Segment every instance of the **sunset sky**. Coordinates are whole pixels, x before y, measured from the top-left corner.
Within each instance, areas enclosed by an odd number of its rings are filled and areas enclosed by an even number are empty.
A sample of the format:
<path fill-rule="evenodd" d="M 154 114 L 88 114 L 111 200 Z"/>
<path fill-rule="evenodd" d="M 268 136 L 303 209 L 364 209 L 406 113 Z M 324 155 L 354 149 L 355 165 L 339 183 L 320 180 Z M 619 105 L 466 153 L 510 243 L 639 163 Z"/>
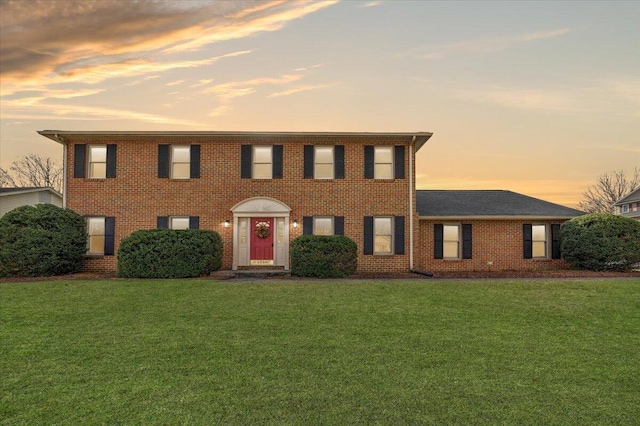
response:
<path fill-rule="evenodd" d="M 61 146 L 36 134 L 36 130 L 192 130 L 378 132 L 434 132 L 434 137 L 418 152 L 416 168 L 418 189 L 507 189 L 574 207 L 584 191 L 601 173 L 640 166 L 640 1 L 501 2 L 369 1 L 77 1 L 0 1 L 0 166 L 6 169 L 23 154 L 39 153 L 62 163 Z"/>

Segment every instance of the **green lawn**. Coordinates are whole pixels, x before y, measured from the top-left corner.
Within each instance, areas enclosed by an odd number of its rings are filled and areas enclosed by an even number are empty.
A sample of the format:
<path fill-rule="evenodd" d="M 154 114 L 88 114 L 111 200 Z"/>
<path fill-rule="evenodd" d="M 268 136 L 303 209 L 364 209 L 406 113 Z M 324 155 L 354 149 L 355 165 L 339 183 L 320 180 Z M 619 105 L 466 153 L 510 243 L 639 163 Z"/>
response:
<path fill-rule="evenodd" d="M 640 413 L 640 284 L 639 280 L 531 281 L 279 281 L 245 282 L 194 280 L 127 280 L 0 283 L 0 424 L 168 424 L 341 424 L 532 424 L 637 424 Z"/>

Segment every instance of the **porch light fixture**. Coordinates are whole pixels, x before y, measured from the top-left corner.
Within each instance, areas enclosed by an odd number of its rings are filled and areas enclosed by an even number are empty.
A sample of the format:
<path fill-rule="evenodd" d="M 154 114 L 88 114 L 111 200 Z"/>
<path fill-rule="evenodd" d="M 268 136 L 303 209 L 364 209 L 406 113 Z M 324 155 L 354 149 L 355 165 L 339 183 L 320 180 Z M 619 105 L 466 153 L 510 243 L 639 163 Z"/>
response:
<path fill-rule="evenodd" d="M 296 228 L 298 227 L 298 223 L 297 220 L 293 220 L 293 227 Z"/>
<path fill-rule="evenodd" d="M 230 222 L 228 219 L 224 221 L 224 227 L 227 228 L 230 226 Z"/>

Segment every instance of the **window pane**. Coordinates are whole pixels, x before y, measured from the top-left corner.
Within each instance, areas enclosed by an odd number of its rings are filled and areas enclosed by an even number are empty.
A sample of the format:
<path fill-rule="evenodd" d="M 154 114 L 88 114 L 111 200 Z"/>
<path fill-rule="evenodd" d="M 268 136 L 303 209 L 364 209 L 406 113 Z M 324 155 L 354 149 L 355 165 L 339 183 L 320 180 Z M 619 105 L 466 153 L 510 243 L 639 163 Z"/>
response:
<path fill-rule="evenodd" d="M 271 179 L 272 175 L 272 165 L 270 164 L 254 164 L 253 177 L 257 179 Z"/>
<path fill-rule="evenodd" d="M 106 178 L 106 163 L 90 163 L 90 177 L 93 178 Z"/>
<path fill-rule="evenodd" d="M 546 226 L 544 225 L 533 225 L 532 228 L 532 237 L 533 241 L 546 241 Z"/>
<path fill-rule="evenodd" d="M 377 235 L 391 235 L 391 218 L 374 218 L 374 234 Z"/>
<path fill-rule="evenodd" d="M 543 258 L 546 257 L 546 242 L 534 241 L 533 244 L 533 254 L 532 252 L 533 257 Z"/>
<path fill-rule="evenodd" d="M 333 163 L 333 146 L 315 146 L 315 163 Z"/>
<path fill-rule="evenodd" d="M 271 151 L 273 147 L 269 146 L 253 146 L 253 163 L 271 163 L 272 159 Z"/>
<path fill-rule="evenodd" d="M 190 166 L 187 162 L 187 164 L 183 163 L 177 163 L 172 165 L 172 178 L 175 179 L 188 179 L 190 176 Z"/>
<path fill-rule="evenodd" d="M 315 169 L 315 176 L 313 176 L 317 179 L 332 179 L 333 177 L 333 173 L 334 169 L 333 164 L 316 164 Z"/>
<path fill-rule="evenodd" d="M 459 227 L 456 225 L 444 225 L 443 228 L 443 236 L 444 240 L 449 241 L 455 241 L 455 242 L 459 241 Z"/>
<path fill-rule="evenodd" d="M 393 161 L 392 151 L 392 147 L 388 146 L 375 146 L 375 163 L 392 163 Z"/>
<path fill-rule="evenodd" d="M 104 235 L 105 231 L 104 222 L 104 218 L 88 218 L 88 234 L 91 235 Z"/>
<path fill-rule="evenodd" d="M 172 145 L 172 163 L 190 163 L 190 145 Z"/>
<path fill-rule="evenodd" d="M 374 252 L 377 253 L 391 253 L 391 236 L 386 236 L 376 235 L 374 241 Z"/>
<path fill-rule="evenodd" d="M 445 241 L 443 244 L 443 257 L 446 258 L 458 258 L 459 256 L 458 248 L 459 244 L 457 241 Z"/>
<path fill-rule="evenodd" d="M 333 235 L 333 225 L 332 227 L 333 222 L 331 218 L 314 218 L 314 226 L 313 231 L 315 235 Z"/>
<path fill-rule="evenodd" d="M 375 179 L 393 179 L 393 172 L 392 165 L 390 164 L 375 164 L 374 167 L 374 175 Z"/>
<path fill-rule="evenodd" d="M 106 162 L 107 150 L 106 146 L 102 145 L 99 145 L 95 146 L 91 145 L 89 147 L 89 161 L 92 162 Z"/>
<path fill-rule="evenodd" d="M 171 220 L 171 229 L 189 229 L 189 218 L 187 217 L 172 217 Z"/>
<path fill-rule="evenodd" d="M 88 252 L 91 254 L 103 254 L 104 252 L 104 248 L 105 238 L 102 234 L 98 236 L 90 236 L 89 239 L 89 243 Z"/>

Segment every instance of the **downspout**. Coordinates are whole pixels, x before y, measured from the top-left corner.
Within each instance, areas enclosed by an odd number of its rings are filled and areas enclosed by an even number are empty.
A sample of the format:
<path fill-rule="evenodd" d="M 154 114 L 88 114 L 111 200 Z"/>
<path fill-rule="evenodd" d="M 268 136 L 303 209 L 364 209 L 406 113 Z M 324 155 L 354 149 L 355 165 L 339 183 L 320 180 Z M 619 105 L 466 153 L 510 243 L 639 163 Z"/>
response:
<path fill-rule="evenodd" d="M 68 164 L 67 159 L 68 145 L 62 141 L 57 133 L 53 135 L 57 142 L 63 144 L 63 188 L 62 192 L 63 198 L 63 208 L 67 208 L 67 170 Z"/>
<path fill-rule="evenodd" d="M 414 150 L 416 135 L 412 136 L 412 143 L 410 144 L 409 155 L 409 241 L 410 245 L 409 250 L 409 268 L 411 272 L 414 268 L 414 250 L 413 219 L 413 197 L 414 193 L 413 184 L 413 162 Z"/>

